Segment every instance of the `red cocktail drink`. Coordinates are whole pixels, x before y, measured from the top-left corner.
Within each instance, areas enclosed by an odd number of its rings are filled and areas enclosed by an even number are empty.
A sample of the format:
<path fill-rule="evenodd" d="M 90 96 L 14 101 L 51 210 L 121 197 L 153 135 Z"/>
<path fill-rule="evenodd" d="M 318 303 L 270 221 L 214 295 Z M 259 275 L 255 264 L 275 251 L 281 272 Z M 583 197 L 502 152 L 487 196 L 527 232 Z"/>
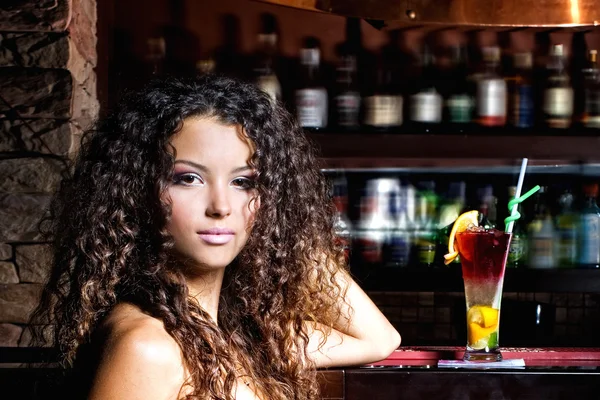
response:
<path fill-rule="evenodd" d="M 503 357 L 498 349 L 500 309 L 504 275 L 511 235 L 494 229 L 486 230 L 480 227 L 475 227 L 456 234 L 457 250 L 460 256 L 465 292 L 467 312 L 467 327 L 468 339 L 464 359 L 470 361 L 480 360 L 493 361 L 500 361 Z"/>

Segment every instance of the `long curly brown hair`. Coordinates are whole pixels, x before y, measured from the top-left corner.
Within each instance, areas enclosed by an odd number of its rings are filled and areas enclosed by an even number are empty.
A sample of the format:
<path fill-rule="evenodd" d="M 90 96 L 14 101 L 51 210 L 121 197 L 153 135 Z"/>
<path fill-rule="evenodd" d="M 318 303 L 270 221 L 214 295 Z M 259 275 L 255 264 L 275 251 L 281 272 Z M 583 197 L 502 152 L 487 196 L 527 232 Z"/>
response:
<path fill-rule="evenodd" d="M 93 332 L 118 302 L 130 302 L 164 323 L 165 329 L 179 344 L 190 379 L 185 384 L 192 393 L 185 398 L 231 399 L 240 365 L 268 399 L 314 399 L 319 395 L 315 369 L 306 353 L 308 334 L 305 321 L 319 321 L 327 334 L 339 315 L 344 293 L 333 277 L 345 268 L 343 249 L 336 243 L 333 228 L 334 212 L 327 182 L 319 170 L 314 149 L 290 114 L 253 85 L 223 77 L 211 76 L 199 78 L 171 78 L 154 81 L 142 90 L 124 97 L 114 113 L 101 121 L 84 138 L 74 166 L 72 176 L 64 180 L 52 204 L 47 226 L 53 245 L 52 271 L 32 320 L 38 325 L 49 319 L 54 328 L 53 339 L 65 366 L 72 366 L 80 349 L 90 343 Z M 242 126 L 255 149 L 251 161 L 257 172 L 257 193 L 261 202 L 248 242 L 226 271 L 220 299 L 217 325 L 189 294 L 184 279 L 173 266 L 169 256 L 173 241 L 165 227 L 170 215 L 170 206 L 161 196 L 172 181 L 174 158 L 169 142 L 188 117 L 211 117 L 224 124 Z"/>

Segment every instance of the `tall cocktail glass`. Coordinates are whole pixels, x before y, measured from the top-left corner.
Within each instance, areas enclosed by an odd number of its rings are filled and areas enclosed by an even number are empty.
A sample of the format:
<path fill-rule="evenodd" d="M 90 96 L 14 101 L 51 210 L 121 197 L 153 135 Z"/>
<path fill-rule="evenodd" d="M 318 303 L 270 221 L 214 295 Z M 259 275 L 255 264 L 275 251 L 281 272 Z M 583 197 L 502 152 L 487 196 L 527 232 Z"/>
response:
<path fill-rule="evenodd" d="M 511 235 L 494 229 L 488 230 L 481 227 L 473 227 L 463 232 L 457 232 L 456 237 L 457 251 L 459 252 L 465 291 L 467 314 L 467 344 L 464 356 L 464 361 L 502 361 L 502 356 L 499 350 L 499 332 L 500 310 L 504 276 Z"/>

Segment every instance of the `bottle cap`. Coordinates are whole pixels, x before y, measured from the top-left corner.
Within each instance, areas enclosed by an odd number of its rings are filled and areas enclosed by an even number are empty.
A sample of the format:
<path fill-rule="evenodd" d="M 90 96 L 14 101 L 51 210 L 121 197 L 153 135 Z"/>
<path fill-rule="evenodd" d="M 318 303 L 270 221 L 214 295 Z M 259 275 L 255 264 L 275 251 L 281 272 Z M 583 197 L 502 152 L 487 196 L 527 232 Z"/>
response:
<path fill-rule="evenodd" d="M 313 65 L 318 66 L 320 63 L 320 43 L 318 39 L 314 37 L 306 37 L 303 42 L 303 46 L 300 51 L 300 61 L 302 65 Z"/>
<path fill-rule="evenodd" d="M 269 33 L 267 34 L 263 33 L 259 33 L 257 37 L 257 42 L 258 42 L 263 45 L 274 46 L 277 44 L 277 40 L 278 38 L 276 33 Z"/>
<path fill-rule="evenodd" d="M 496 46 L 493 46 L 489 47 L 485 47 L 482 49 L 483 55 L 484 60 L 487 62 L 498 62 L 500 59 L 500 48 Z"/>
<path fill-rule="evenodd" d="M 215 66 L 215 61 L 211 58 L 207 58 L 209 59 L 204 59 L 196 61 L 196 68 L 199 73 L 204 75 L 205 74 L 209 74 L 214 72 Z"/>
<path fill-rule="evenodd" d="M 555 56 L 559 56 L 560 57 L 564 56 L 564 52 L 563 45 L 561 44 L 557 44 L 553 46 L 552 54 Z"/>
<path fill-rule="evenodd" d="M 146 56 L 147 59 L 152 60 L 161 59 L 165 57 L 166 51 L 166 45 L 165 38 L 161 36 L 157 37 L 151 37 L 146 40 L 147 53 Z"/>
<path fill-rule="evenodd" d="M 571 191 L 566 190 L 559 198 L 558 203 L 563 207 L 570 208 L 573 202 L 573 195 L 569 192 Z"/>

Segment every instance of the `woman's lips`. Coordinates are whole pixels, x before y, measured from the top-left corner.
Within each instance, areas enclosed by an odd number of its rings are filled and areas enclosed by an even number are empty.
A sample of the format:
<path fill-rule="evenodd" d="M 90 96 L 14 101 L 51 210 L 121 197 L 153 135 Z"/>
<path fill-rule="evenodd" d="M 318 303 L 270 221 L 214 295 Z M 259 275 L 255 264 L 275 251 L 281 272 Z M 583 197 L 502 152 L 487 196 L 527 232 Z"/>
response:
<path fill-rule="evenodd" d="M 232 240 L 234 236 L 234 232 L 230 229 L 218 228 L 212 228 L 212 229 L 200 231 L 198 234 L 203 241 L 209 244 L 220 245 L 225 244 Z"/>

